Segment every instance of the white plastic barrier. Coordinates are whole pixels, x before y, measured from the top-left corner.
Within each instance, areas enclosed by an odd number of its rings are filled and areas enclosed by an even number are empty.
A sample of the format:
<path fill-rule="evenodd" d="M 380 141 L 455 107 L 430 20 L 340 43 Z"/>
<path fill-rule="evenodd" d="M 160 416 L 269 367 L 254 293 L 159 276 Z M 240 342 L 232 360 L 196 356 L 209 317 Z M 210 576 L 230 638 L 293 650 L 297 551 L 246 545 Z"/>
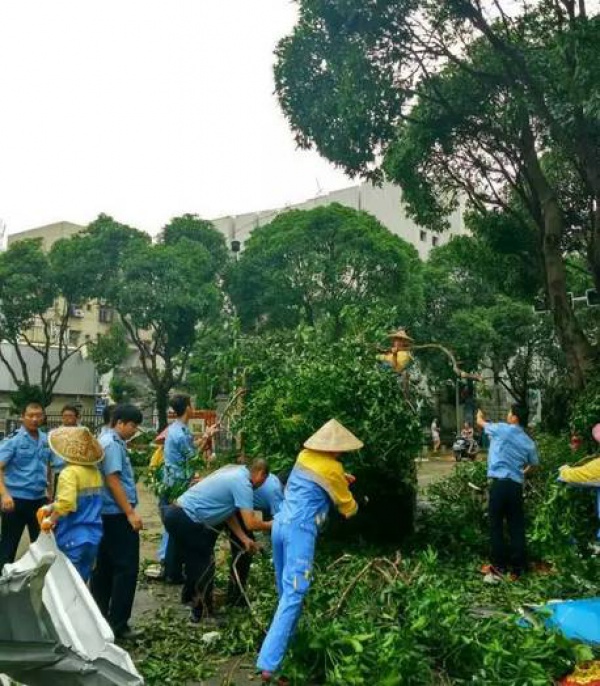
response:
<path fill-rule="evenodd" d="M 3 618 L 0 624 L 0 669 L 16 679 L 23 680 L 23 675 L 28 674 L 27 686 L 68 686 L 72 685 L 91 686 L 141 686 L 143 682 L 128 653 L 114 644 L 113 633 L 98 609 L 87 587 L 71 563 L 58 549 L 53 534 L 41 534 L 25 555 L 14 564 L 5 565 L 0 581 L 0 610 Z"/>

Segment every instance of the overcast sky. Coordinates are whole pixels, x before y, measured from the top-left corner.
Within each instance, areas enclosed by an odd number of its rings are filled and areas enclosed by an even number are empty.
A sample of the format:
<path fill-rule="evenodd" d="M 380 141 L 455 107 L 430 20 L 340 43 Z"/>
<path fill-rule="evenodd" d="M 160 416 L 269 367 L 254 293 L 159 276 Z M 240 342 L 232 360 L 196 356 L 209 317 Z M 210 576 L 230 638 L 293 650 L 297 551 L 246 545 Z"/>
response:
<path fill-rule="evenodd" d="M 172 217 L 191 211 L 207 218 L 281 206 L 317 195 L 319 185 L 325 192 L 350 185 L 351 181 L 315 153 L 299 152 L 273 93 L 272 54 L 278 39 L 289 33 L 295 22 L 296 6 L 288 0 L 0 0 L 0 215 L 11 233 L 60 220 L 87 223 L 103 211 L 123 222 L 154 233 Z"/>

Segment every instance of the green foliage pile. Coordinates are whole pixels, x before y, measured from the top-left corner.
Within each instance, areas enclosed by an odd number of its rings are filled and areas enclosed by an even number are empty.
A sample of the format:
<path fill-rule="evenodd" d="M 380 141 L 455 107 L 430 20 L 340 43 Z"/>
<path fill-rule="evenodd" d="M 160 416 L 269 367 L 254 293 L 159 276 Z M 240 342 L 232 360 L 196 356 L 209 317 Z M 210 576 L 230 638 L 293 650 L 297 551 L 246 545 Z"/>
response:
<path fill-rule="evenodd" d="M 575 558 L 551 576 L 531 576 L 520 583 L 489 587 L 482 583 L 477 560 L 465 556 L 460 563 L 443 561 L 430 549 L 405 559 L 400 556 L 378 556 L 376 551 L 352 549 L 343 554 L 333 549 L 321 548 L 317 555 L 314 581 L 307 598 L 297 633 L 284 664 L 284 671 L 296 686 L 326 685 L 347 686 L 438 686 L 442 684 L 468 684 L 514 686 L 547 686 L 571 670 L 576 663 L 593 658 L 592 650 L 539 627 L 523 628 L 518 625 L 518 611 L 523 605 L 557 598 L 600 593 L 594 560 Z M 252 663 L 277 605 L 270 563 L 265 556 L 255 561 L 248 593 L 253 611 L 228 612 L 228 622 L 216 644 L 209 648 L 201 642 L 202 629 L 190 632 L 172 612 L 160 612 L 145 629 L 143 642 L 135 657 L 149 686 L 167 683 L 188 684 L 207 676 L 208 668 L 236 655 L 241 662 Z M 223 565 L 219 584 L 226 584 Z"/>
<path fill-rule="evenodd" d="M 413 528 L 416 476 L 414 459 L 420 448 L 421 436 L 417 417 L 405 399 L 396 375 L 377 364 L 372 347 L 359 340 L 345 339 L 332 342 L 317 330 L 307 329 L 285 339 L 272 338 L 252 347 L 247 372 L 249 392 L 241 423 L 249 452 L 266 456 L 274 472 L 291 467 L 307 438 L 329 419 L 337 418 L 366 444 L 362 450 L 344 457 L 345 470 L 357 476 L 355 491 L 360 505 L 359 515 L 343 529 L 350 536 L 362 535 L 369 541 L 400 541 Z"/>

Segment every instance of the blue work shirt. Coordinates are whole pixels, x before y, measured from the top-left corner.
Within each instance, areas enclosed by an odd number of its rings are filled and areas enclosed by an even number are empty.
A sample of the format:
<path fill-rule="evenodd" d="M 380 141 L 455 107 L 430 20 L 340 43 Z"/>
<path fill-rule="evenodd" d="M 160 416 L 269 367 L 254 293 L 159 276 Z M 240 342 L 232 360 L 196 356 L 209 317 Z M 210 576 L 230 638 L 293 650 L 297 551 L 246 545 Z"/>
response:
<path fill-rule="evenodd" d="M 245 466 L 229 465 L 223 467 L 190 488 L 178 498 L 177 503 L 193 522 L 214 526 L 221 524 L 226 520 L 238 509 L 253 510 L 253 490 L 249 471 Z"/>
<path fill-rule="evenodd" d="M 164 453 L 163 484 L 170 487 L 180 483 L 189 481 L 192 475 L 189 463 L 192 458 L 196 456 L 196 449 L 194 443 L 194 439 L 189 429 L 183 422 L 177 420 L 169 425 L 165 442 Z"/>
<path fill-rule="evenodd" d="M 52 471 L 55 475 L 60 474 L 66 466 L 68 464 L 64 460 L 55 453 L 51 451 L 50 464 Z"/>
<path fill-rule="evenodd" d="M 105 452 L 104 460 L 98 465 L 105 481 L 103 492 L 103 502 L 102 515 L 125 514 L 115 500 L 112 493 L 106 484 L 106 476 L 118 473 L 129 503 L 134 507 L 138 504 L 138 499 L 133 469 L 128 454 L 125 441 L 118 435 L 113 428 L 103 434 L 99 440 Z"/>
<path fill-rule="evenodd" d="M 285 496 L 276 520 L 281 523 L 297 525 L 316 534 L 327 518 L 330 509 L 333 503 L 327 492 L 298 468 L 294 468 L 291 473 L 286 485 Z"/>
<path fill-rule="evenodd" d="M 12 437 L 4 440 L 0 445 L 0 462 L 4 467 L 4 479 L 6 487 L 13 498 L 28 500 L 35 500 L 45 498 L 48 484 L 48 474 L 47 470 L 52 454 L 49 448 L 46 434 L 39 430 L 37 439 L 33 438 L 25 428 L 21 427 Z"/>
<path fill-rule="evenodd" d="M 254 509 L 269 513 L 273 517 L 280 511 L 284 496 L 282 484 L 278 477 L 270 473 L 265 482 L 257 489 L 253 491 L 253 505 Z"/>
<path fill-rule="evenodd" d="M 487 474 L 489 478 L 508 479 L 520 484 L 524 482 L 524 470 L 526 466 L 539 464 L 539 459 L 534 441 L 528 436 L 521 426 L 505 423 L 493 423 L 487 422 L 484 426 L 484 431 L 491 441 L 488 457 L 488 469 Z"/>

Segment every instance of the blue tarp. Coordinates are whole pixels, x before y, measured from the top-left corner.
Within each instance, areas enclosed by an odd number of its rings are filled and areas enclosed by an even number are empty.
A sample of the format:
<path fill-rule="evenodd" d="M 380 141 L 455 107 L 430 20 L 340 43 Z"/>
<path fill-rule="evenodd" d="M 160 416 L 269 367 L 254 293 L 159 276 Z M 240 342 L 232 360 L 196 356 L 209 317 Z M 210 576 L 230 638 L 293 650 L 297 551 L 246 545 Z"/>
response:
<path fill-rule="evenodd" d="M 600 598 L 583 599 L 562 601 L 551 601 L 542 606 L 537 606 L 532 609 L 541 614 L 545 626 L 559 630 L 565 637 L 580 642 L 600 646 Z"/>

